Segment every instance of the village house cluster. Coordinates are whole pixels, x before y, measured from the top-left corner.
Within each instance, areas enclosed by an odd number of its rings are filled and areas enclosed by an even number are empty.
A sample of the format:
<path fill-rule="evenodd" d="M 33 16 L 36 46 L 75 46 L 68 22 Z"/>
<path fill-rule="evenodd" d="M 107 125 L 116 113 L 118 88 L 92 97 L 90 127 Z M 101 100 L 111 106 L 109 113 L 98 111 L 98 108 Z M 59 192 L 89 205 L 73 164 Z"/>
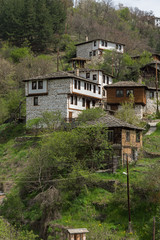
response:
<path fill-rule="evenodd" d="M 156 110 L 156 88 L 152 86 L 149 87 L 139 83 L 129 81 L 113 83 L 113 76 L 109 74 L 105 74 L 102 70 L 90 69 L 85 68 L 85 63 L 93 58 L 101 58 L 103 55 L 103 51 L 107 49 L 116 51 L 123 55 L 124 51 L 124 44 L 109 41 L 101 39 L 96 39 L 91 41 L 87 41 L 76 45 L 76 58 L 71 59 L 73 71 L 67 72 L 57 72 L 43 76 L 38 76 L 25 80 L 25 90 L 27 99 L 26 104 L 26 113 L 27 121 L 34 118 L 41 116 L 42 112 L 47 111 L 60 111 L 65 119 L 71 119 L 76 118 L 81 111 L 89 108 L 101 106 L 105 109 L 116 111 L 120 108 L 122 103 L 129 100 L 130 94 L 133 94 L 135 103 L 135 112 L 141 119 L 146 114 L 153 114 Z M 154 61 L 142 68 L 142 76 L 149 79 L 155 74 L 155 61 L 159 62 L 157 66 L 159 72 L 160 62 L 160 58 L 157 54 L 153 55 Z M 139 56 L 135 56 L 134 59 L 139 58 Z"/>
<path fill-rule="evenodd" d="M 87 41 L 76 45 L 76 57 L 70 60 L 74 70 L 67 72 L 57 72 L 43 76 L 37 76 L 24 80 L 25 84 L 26 102 L 26 119 L 27 121 L 41 116 L 43 112 L 47 111 L 50 112 L 57 111 L 61 112 L 62 116 L 67 121 L 71 121 L 76 118 L 81 111 L 90 108 L 101 107 L 112 114 L 120 108 L 122 103 L 128 101 L 131 94 L 134 96 L 134 102 L 135 112 L 141 120 L 145 114 L 151 114 L 156 112 L 156 88 L 153 86 L 147 86 L 141 83 L 137 83 L 132 81 L 124 81 L 113 83 L 114 78 L 111 74 L 107 74 L 101 70 L 85 68 L 85 63 L 95 58 L 103 58 L 103 53 L 105 49 L 117 51 L 120 55 L 124 53 L 124 44 L 116 42 L 109 41 L 102 39 L 96 39 L 91 41 Z M 127 158 L 130 160 L 137 160 L 138 151 L 142 146 L 142 129 L 118 120 L 114 117 L 107 114 L 103 121 L 109 129 L 108 134 L 109 141 L 111 142 L 117 156 L 120 156 L 122 165 L 125 163 Z M 141 73 L 143 77 L 150 79 L 153 74 L 155 74 L 155 62 L 159 72 L 160 56 L 155 54 L 153 57 L 154 61 L 151 63 L 144 66 Z M 139 56 L 135 56 L 134 58 L 139 58 Z"/>

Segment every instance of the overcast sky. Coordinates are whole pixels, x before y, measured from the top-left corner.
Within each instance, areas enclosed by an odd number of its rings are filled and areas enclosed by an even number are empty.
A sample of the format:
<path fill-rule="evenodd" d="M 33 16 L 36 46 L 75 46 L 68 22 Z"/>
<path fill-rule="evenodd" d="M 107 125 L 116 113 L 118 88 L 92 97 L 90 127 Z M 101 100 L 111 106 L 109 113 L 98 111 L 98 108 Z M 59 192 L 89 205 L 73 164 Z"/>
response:
<path fill-rule="evenodd" d="M 153 13 L 156 17 L 160 17 L 160 0 L 113 0 L 114 5 L 117 6 L 118 6 L 119 3 L 121 3 L 125 6 L 130 7 L 138 7 L 140 10 L 145 11 L 152 11 Z"/>

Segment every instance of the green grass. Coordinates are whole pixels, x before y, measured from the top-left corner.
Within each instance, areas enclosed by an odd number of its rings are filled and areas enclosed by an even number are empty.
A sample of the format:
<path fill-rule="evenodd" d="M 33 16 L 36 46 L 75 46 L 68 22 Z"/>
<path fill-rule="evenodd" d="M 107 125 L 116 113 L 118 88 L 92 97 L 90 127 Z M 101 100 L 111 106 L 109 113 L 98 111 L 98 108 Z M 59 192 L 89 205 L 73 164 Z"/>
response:
<path fill-rule="evenodd" d="M 144 136 L 143 140 L 144 150 L 148 151 L 146 152 L 156 153 L 160 153 L 160 123 L 158 123 L 156 127 L 157 127 L 156 131 L 154 132 L 150 135 L 148 135 Z"/>
<path fill-rule="evenodd" d="M 12 180 L 18 176 L 21 172 L 24 167 L 25 167 L 28 155 L 33 147 L 37 146 L 38 142 L 34 140 L 34 137 L 29 140 L 20 142 L 17 142 L 16 139 L 18 137 L 26 137 L 26 133 L 25 124 L 16 124 L 18 125 L 12 124 L 4 124 L 0 126 L 0 172 L 1 178 L 6 179 L 10 179 Z"/>

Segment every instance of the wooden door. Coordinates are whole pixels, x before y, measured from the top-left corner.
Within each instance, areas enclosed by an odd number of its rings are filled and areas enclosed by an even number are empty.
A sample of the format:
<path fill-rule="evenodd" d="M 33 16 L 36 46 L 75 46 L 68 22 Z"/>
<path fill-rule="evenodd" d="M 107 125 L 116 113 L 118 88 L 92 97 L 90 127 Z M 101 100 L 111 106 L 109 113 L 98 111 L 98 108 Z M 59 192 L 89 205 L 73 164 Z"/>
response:
<path fill-rule="evenodd" d="M 69 112 L 69 120 L 73 119 L 72 118 L 72 112 Z"/>
<path fill-rule="evenodd" d="M 90 101 L 88 100 L 86 100 L 86 109 L 90 109 Z"/>

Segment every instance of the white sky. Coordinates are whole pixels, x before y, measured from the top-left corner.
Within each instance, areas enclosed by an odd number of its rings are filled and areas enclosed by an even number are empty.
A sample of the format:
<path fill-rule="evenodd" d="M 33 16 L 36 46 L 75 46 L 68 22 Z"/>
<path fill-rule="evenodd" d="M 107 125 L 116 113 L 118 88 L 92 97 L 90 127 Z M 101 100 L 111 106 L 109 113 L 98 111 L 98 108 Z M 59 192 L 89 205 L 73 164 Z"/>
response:
<path fill-rule="evenodd" d="M 150 12 L 148 11 L 152 11 L 153 13 L 156 17 L 160 17 L 160 0 L 113 0 L 113 2 L 114 6 L 118 6 L 119 3 L 123 4 L 124 6 L 131 7 L 138 7 L 140 10 Z"/>

